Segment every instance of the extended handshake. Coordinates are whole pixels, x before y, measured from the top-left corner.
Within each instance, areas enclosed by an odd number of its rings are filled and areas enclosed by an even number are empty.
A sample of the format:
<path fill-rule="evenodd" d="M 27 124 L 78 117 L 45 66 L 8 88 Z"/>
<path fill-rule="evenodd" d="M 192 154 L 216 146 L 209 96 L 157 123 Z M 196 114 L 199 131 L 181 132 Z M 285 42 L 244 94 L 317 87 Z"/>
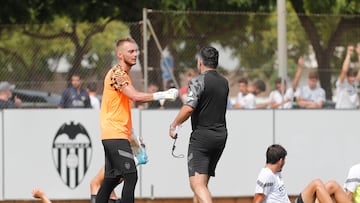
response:
<path fill-rule="evenodd" d="M 179 94 L 177 89 L 176 88 L 172 88 L 170 89 L 165 91 L 161 91 L 153 93 L 153 100 L 164 100 L 162 99 L 174 101 L 178 97 L 178 93 Z"/>

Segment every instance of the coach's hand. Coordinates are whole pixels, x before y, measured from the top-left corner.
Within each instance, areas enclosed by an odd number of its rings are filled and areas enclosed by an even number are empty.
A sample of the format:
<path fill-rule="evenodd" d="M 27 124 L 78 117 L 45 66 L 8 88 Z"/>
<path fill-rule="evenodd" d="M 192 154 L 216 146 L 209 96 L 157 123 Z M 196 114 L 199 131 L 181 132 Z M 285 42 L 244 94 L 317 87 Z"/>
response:
<path fill-rule="evenodd" d="M 177 135 L 178 137 L 176 130 L 176 128 L 175 128 L 170 125 L 169 134 L 170 137 L 174 139 L 177 139 Z"/>
<path fill-rule="evenodd" d="M 175 88 L 171 88 L 171 89 L 164 91 L 157 92 L 153 93 L 153 100 L 159 100 L 163 99 L 170 100 L 174 101 L 178 96 L 178 90 Z"/>

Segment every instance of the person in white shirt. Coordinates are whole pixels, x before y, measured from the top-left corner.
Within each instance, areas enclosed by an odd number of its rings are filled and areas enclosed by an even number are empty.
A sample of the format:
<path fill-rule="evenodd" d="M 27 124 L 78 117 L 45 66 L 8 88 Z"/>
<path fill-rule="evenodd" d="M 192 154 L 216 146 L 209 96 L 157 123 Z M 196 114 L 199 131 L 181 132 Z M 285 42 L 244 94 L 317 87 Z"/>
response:
<path fill-rule="evenodd" d="M 254 203 L 290 203 L 290 201 L 282 177 L 281 172 L 283 167 L 285 163 L 285 159 L 287 155 L 285 148 L 278 144 L 273 144 L 267 148 L 266 155 L 266 163 L 265 167 L 261 169 L 256 182 L 255 193 L 253 200 Z M 351 203 L 345 192 L 344 192 L 339 184 L 335 181 L 330 181 L 325 184 L 319 179 L 314 179 L 316 180 L 311 181 L 299 195 L 296 199 L 294 203 L 313 203 L 317 198 L 319 202 L 330 203 L 332 202 L 332 196 L 337 203 Z"/>
<path fill-rule="evenodd" d="M 290 202 L 282 177 L 281 172 L 283 167 L 285 163 L 285 159 L 287 152 L 281 145 L 275 144 L 270 146 L 269 146 L 266 152 L 266 164 L 264 168 L 262 168 L 258 176 L 256 183 L 254 199 L 253 203 L 290 203 Z"/>
<path fill-rule="evenodd" d="M 294 92 L 293 93 L 293 88 L 286 88 L 286 81 L 281 78 L 278 78 L 275 83 L 276 89 L 270 92 L 269 96 L 270 106 L 271 108 L 284 109 L 288 109 L 292 108 L 292 103 Z M 285 93 L 283 93 L 284 89 L 286 89 Z"/>
<path fill-rule="evenodd" d="M 302 70 L 304 61 L 302 56 L 301 55 L 298 59 L 298 65 L 293 82 L 291 87 L 287 88 L 287 83 L 285 79 L 279 78 L 275 81 L 275 85 L 276 89 L 272 91 L 269 95 L 270 107 L 272 108 L 285 109 L 289 109 L 293 107 L 294 92 L 295 92 L 298 86 L 298 85 Z"/>
<path fill-rule="evenodd" d="M 256 103 L 256 109 L 262 109 L 266 108 L 270 105 L 270 101 L 266 98 L 264 101 L 260 96 L 260 94 L 266 91 L 266 85 L 264 81 L 260 79 L 258 79 L 253 82 L 253 83 L 248 86 L 248 92 L 254 95 Z"/>
<path fill-rule="evenodd" d="M 308 78 L 308 85 L 300 87 L 299 89 L 299 93 L 296 98 L 298 107 L 302 108 L 313 109 L 318 108 L 322 108 L 324 103 L 326 99 L 325 90 L 321 87 L 318 84 L 319 77 L 317 71 L 313 71 L 309 73 Z"/>
<path fill-rule="evenodd" d="M 354 47 L 352 46 L 348 46 L 347 49 L 346 56 L 343 63 L 341 72 L 338 79 L 336 83 L 336 103 L 335 108 L 338 109 L 351 109 L 358 108 L 359 104 L 359 98 L 357 92 L 358 87 L 360 78 L 360 71 L 358 71 L 354 68 L 350 68 L 350 62 L 351 56 L 354 52 Z M 359 61 L 360 63 L 360 45 L 358 45 L 356 49 Z"/>
<path fill-rule="evenodd" d="M 349 170 L 344 186 L 345 191 L 349 199 L 352 199 L 354 203 L 360 203 L 360 164 L 355 164 L 357 165 L 353 165 Z"/>
<path fill-rule="evenodd" d="M 242 109 L 254 109 L 256 108 L 256 104 L 255 95 L 249 92 L 248 89 L 248 80 L 245 78 L 241 78 L 238 82 L 239 87 L 239 91 L 236 99 L 236 103 L 234 104 L 233 108 Z"/>
<path fill-rule="evenodd" d="M 90 100 L 91 107 L 94 109 L 100 109 L 100 101 L 96 95 L 97 95 L 96 90 L 97 92 L 97 86 L 95 82 L 89 82 L 87 85 L 87 89 L 86 89 L 88 93 Z"/>

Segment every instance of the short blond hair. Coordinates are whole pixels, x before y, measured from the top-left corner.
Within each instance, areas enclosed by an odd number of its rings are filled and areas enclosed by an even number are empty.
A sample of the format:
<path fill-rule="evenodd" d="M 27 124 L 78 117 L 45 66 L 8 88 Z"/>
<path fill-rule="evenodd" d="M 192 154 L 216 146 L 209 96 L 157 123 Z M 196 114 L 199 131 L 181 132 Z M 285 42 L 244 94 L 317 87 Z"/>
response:
<path fill-rule="evenodd" d="M 127 38 L 120 39 L 116 41 L 116 46 L 117 48 L 121 46 L 126 42 L 135 43 L 136 45 L 136 41 L 133 39 L 129 37 Z"/>

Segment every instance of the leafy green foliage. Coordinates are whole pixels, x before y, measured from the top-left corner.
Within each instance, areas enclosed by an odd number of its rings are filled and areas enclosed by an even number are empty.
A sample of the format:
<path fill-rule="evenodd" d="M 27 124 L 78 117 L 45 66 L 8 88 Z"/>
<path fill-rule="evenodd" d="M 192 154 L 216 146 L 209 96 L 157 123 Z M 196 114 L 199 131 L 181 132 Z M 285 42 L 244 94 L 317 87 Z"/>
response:
<path fill-rule="evenodd" d="M 63 0 L 4 0 L 3 5 L 0 9 L 0 64 L 5 68 L 0 71 L 0 77 L 18 69 L 24 69 L 24 77 L 48 77 L 52 72 L 47 69 L 49 59 L 57 59 L 63 55 L 73 66 L 69 74 L 75 71 L 79 71 L 88 74 L 101 74 L 103 68 L 112 63 L 113 57 L 112 53 L 114 40 L 133 32 L 130 27 L 120 22 L 136 22 L 141 20 L 143 8 L 150 8 L 148 15 L 162 48 L 167 48 L 174 56 L 176 67 L 176 74 L 187 68 L 196 66 L 195 54 L 201 46 L 212 44 L 219 45 L 232 51 L 233 57 L 239 59 L 240 63 L 237 68 L 239 75 L 245 75 L 251 78 L 259 77 L 272 80 L 277 77 L 277 25 L 276 0 L 228 0 L 220 1 L 210 0 L 206 1 L 200 0 L 171 1 L 165 0 L 142 0 L 138 1 L 128 0 L 106 0 L 102 1 L 90 0 L 67 1 Z M 315 52 L 319 65 L 327 71 L 337 69 L 340 59 L 334 59 L 333 54 L 335 47 L 342 46 L 359 42 L 359 27 L 353 25 L 359 22 L 360 2 L 356 0 L 326 0 L 322 1 L 304 0 L 289 0 L 287 6 L 288 75 L 293 76 L 296 66 L 297 58 L 301 55 Z M 159 70 L 159 55 L 152 36 L 149 40 L 150 54 L 149 65 Z M 323 74 L 322 81 L 329 86 L 331 74 Z M 16 27 L 10 27 L 3 24 L 28 24 L 20 29 Z M 17 57 L 17 63 L 9 63 L 10 59 Z M 141 36 L 133 36 L 140 42 Z M 62 44 L 58 48 L 54 44 Z M 40 65 L 34 65 L 36 60 Z M 217 11 L 211 13 L 207 11 Z M 86 64 L 82 63 L 85 59 Z"/>

